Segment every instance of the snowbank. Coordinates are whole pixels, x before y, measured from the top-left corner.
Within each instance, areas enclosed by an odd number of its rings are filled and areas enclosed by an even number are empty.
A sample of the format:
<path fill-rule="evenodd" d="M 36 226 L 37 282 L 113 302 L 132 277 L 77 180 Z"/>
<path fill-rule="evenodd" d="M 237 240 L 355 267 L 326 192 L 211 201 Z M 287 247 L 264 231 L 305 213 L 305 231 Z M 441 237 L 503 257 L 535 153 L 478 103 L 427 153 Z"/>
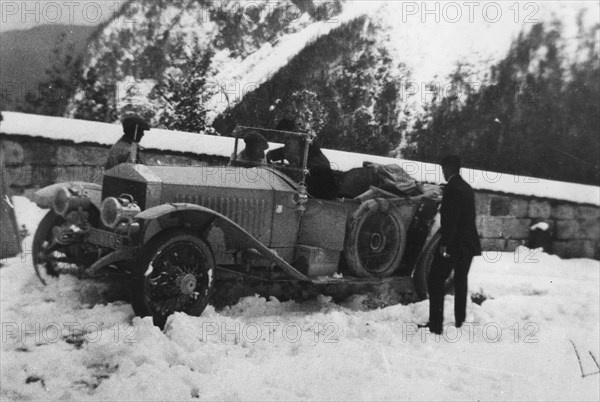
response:
<path fill-rule="evenodd" d="M 596 400 L 600 399 L 600 375 L 594 362 L 600 354 L 600 272 L 597 260 L 563 260 L 534 250 L 520 249 L 515 253 L 489 253 L 475 260 L 470 277 L 470 290 L 483 304 L 468 303 L 468 324 L 459 332 L 452 324 L 452 296 L 446 297 L 446 332 L 439 338 L 415 326 L 427 319 L 428 302 L 370 310 L 363 308 L 366 296 L 357 295 L 340 306 L 325 297 L 305 303 L 285 302 L 251 296 L 220 312 L 211 307 L 199 318 L 176 313 L 162 333 L 146 319 L 133 318 L 131 307 L 123 303 L 93 304 L 92 288 L 72 277 L 63 277 L 44 288 L 35 277 L 27 255 L 9 260 L 0 271 L 2 334 L 0 395 L 3 399 L 66 400 L 485 400 Z M 24 198 L 16 197 L 17 218 L 32 231 L 44 212 Z"/>
<path fill-rule="evenodd" d="M 70 141 L 77 143 L 94 143 L 104 145 L 112 145 L 122 134 L 121 125 L 10 112 L 3 112 L 4 120 L 0 128 L 3 133 Z M 600 206 L 600 187 L 563 182 L 470 169 L 463 169 L 462 175 L 475 189 L 561 200 Z M 230 157 L 233 151 L 233 138 L 156 129 L 151 129 L 141 142 L 145 148 L 166 151 L 185 152 L 226 157 Z M 345 171 L 362 166 L 364 160 L 382 164 L 400 164 L 412 176 L 419 181 L 437 183 L 444 181 L 439 165 L 413 161 L 331 150 L 324 150 L 326 155 L 336 170 Z M 271 148 L 280 145 L 272 143 Z"/>

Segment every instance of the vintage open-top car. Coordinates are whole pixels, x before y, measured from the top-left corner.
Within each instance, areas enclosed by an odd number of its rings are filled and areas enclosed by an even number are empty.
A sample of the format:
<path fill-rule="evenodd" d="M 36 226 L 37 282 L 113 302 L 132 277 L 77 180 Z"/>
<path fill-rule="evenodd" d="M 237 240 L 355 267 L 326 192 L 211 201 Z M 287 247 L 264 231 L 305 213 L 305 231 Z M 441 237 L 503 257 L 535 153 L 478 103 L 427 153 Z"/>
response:
<path fill-rule="evenodd" d="M 310 134 L 270 131 L 285 137 L 298 136 L 305 143 L 303 164 L 298 169 L 264 164 L 249 165 L 236 162 L 238 139 L 248 127 L 238 127 L 235 132 L 235 149 L 231 163 L 225 166 L 151 166 L 126 163 L 105 171 L 102 185 L 78 182 L 54 184 L 37 192 L 36 201 L 41 208 L 52 208 L 42 220 L 34 237 L 33 252 L 36 273 L 43 282 L 62 273 L 75 273 L 82 277 L 94 278 L 113 272 L 131 277 L 133 310 L 140 316 L 153 316 L 156 325 L 163 325 L 170 314 L 177 311 L 200 316 L 210 299 L 219 270 L 243 274 L 250 269 L 260 273 L 265 281 L 275 281 L 282 278 L 317 284 L 343 283 L 399 275 L 413 277 L 417 293 L 426 298 L 425 280 L 439 236 L 435 219 L 440 201 L 439 191 L 433 186 L 423 193 L 411 196 L 396 194 L 371 186 L 355 198 L 342 191 L 336 200 L 323 200 L 311 197 L 305 185 L 308 148 L 313 138 Z M 373 173 L 369 166 L 340 175 L 339 182 L 347 183 Z"/>

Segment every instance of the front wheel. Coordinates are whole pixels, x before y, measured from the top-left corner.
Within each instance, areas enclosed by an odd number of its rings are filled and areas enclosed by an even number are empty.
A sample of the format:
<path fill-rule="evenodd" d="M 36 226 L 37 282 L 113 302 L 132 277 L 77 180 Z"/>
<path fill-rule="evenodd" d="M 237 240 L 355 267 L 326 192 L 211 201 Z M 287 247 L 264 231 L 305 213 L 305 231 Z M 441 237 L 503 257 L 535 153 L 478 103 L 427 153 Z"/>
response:
<path fill-rule="evenodd" d="M 425 247 L 414 271 L 413 276 L 413 281 L 418 297 L 422 300 L 429 298 L 427 282 L 429 274 L 431 270 L 434 257 L 438 251 L 441 238 L 441 234 L 439 231 L 434 234 Z M 445 283 L 445 289 L 447 293 L 452 290 L 454 281 L 454 272 L 453 270 Z"/>
<path fill-rule="evenodd" d="M 59 227 L 65 223 L 64 218 L 58 215 L 51 209 L 41 220 L 36 230 L 32 243 L 32 261 L 37 276 L 45 286 L 49 277 L 58 277 L 59 275 L 56 263 L 51 260 L 52 254 L 57 252 L 51 251 L 50 247 L 54 244 L 54 231 L 56 227 Z"/>
<path fill-rule="evenodd" d="M 133 298 L 132 302 L 134 311 L 138 316 L 152 316 L 154 324 L 162 328 L 168 316 L 175 312 L 180 311 L 198 317 L 205 309 L 212 294 L 213 286 L 213 273 L 215 266 L 214 256 L 210 248 L 204 240 L 191 232 L 180 229 L 176 229 L 160 234 L 151 240 L 142 248 L 133 279 Z"/>
<path fill-rule="evenodd" d="M 78 218 L 80 223 L 74 225 L 72 218 L 69 223 L 64 217 L 57 214 L 52 210 L 48 211 L 39 224 L 34 236 L 32 246 L 32 260 L 36 275 L 45 286 L 51 277 L 57 278 L 60 274 L 81 274 L 83 269 L 93 263 L 98 257 L 96 252 L 85 246 L 83 234 L 87 232 L 89 227 L 98 227 L 99 213 L 94 207 L 73 218 Z"/>

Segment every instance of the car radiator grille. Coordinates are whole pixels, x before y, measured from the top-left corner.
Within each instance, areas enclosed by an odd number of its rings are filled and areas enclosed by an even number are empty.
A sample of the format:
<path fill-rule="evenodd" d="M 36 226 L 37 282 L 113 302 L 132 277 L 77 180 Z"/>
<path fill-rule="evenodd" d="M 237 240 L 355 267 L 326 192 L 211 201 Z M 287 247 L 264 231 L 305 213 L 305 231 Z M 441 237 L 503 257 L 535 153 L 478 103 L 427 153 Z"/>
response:
<path fill-rule="evenodd" d="M 175 198 L 175 202 L 195 204 L 211 209 L 229 218 L 255 236 L 259 236 L 264 233 L 267 225 L 267 206 L 265 200 L 253 198 L 245 198 L 219 197 L 204 195 L 186 195 L 178 194 Z"/>

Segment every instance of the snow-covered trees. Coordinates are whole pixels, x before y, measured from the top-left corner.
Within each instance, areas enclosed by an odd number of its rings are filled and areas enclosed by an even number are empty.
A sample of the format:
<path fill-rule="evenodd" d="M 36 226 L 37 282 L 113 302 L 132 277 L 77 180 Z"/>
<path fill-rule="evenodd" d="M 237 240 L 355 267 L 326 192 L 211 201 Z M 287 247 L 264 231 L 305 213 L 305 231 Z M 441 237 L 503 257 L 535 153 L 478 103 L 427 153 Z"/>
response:
<path fill-rule="evenodd" d="M 477 88 L 469 87 L 470 72 L 461 64 L 449 79 L 465 96 L 451 95 L 435 99 L 409 137 L 409 147 L 404 151 L 407 157 L 436 163 L 444 153 L 460 153 L 470 167 L 568 181 L 596 184 L 600 181 L 598 158 L 600 139 L 597 134 L 600 129 L 600 69 L 597 37 L 600 27 L 585 28 L 579 19 L 578 48 L 573 56 L 567 52 L 561 22 L 555 21 L 550 24 L 538 23 L 525 33 L 521 33 L 513 43 L 505 58 L 491 67 L 488 83 Z"/>
<path fill-rule="evenodd" d="M 83 68 L 84 81 L 79 85 L 68 109 L 68 116 L 111 122 L 126 110 L 133 110 L 152 119 L 155 126 L 199 131 L 204 127 L 206 112 L 211 108 L 211 116 L 220 114 L 226 107 L 227 102 L 205 103 L 211 90 L 218 93 L 220 87 L 234 84 L 251 71 L 265 54 L 264 50 L 274 47 L 281 38 L 298 32 L 316 22 L 326 20 L 342 10 L 341 0 L 330 2 L 281 0 L 277 1 L 216 1 L 176 0 L 167 2 L 148 0 L 126 3 L 118 15 L 102 29 L 91 43 Z M 147 102 L 127 102 L 123 89 L 143 87 L 150 90 L 142 92 L 155 95 Z M 184 121 L 183 114 L 189 114 L 189 122 Z"/>
<path fill-rule="evenodd" d="M 205 54 L 188 56 L 180 63 L 182 68 L 172 68 L 168 70 L 164 77 L 155 87 L 151 96 L 157 101 L 158 107 L 156 118 L 158 126 L 180 131 L 195 132 L 205 131 L 206 126 L 206 110 L 204 106 L 205 98 L 213 94 L 214 88 L 206 85 L 206 79 L 211 60 L 212 52 L 206 52 Z"/>
<path fill-rule="evenodd" d="M 382 155 L 387 155 L 398 146 L 405 123 L 405 110 L 400 101 L 399 85 L 409 74 L 408 68 L 391 58 L 385 40 L 376 21 L 364 16 L 341 26 L 307 46 L 267 82 L 244 97 L 241 102 L 215 121 L 215 129 L 225 133 L 229 132 L 238 120 L 248 124 L 274 127 L 282 114 L 287 118 L 303 121 L 313 121 L 310 129 L 317 133 L 322 147 Z M 280 104 L 272 112 L 271 108 L 276 101 Z"/>

